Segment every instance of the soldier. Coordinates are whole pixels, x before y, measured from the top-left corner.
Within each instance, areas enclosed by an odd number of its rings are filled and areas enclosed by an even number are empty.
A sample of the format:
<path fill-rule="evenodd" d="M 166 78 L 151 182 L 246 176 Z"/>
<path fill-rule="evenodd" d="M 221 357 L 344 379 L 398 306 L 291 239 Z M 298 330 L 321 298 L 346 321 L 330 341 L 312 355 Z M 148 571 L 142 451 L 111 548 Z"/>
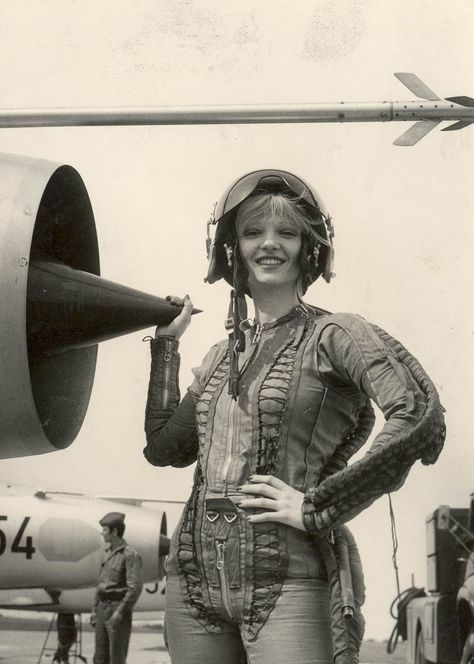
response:
<path fill-rule="evenodd" d="M 137 552 L 129 546 L 123 538 L 125 526 L 123 513 L 113 512 L 106 514 L 99 522 L 102 527 L 102 535 L 106 549 L 100 572 L 93 609 L 91 613 L 91 623 L 95 628 L 95 645 L 94 664 L 125 664 L 127 655 L 132 623 L 132 609 L 142 591 L 141 568 L 141 559 Z"/>

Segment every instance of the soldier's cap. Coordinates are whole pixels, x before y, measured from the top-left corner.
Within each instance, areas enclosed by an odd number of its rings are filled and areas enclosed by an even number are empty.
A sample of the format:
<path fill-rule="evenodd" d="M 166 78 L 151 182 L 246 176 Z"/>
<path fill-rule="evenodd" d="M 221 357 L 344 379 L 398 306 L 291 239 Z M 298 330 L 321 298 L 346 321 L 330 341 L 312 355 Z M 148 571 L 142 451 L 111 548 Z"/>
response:
<path fill-rule="evenodd" d="M 100 519 L 99 524 L 102 526 L 113 527 L 119 525 L 124 524 L 125 518 L 125 514 L 118 512 L 111 512 L 106 514 Z"/>

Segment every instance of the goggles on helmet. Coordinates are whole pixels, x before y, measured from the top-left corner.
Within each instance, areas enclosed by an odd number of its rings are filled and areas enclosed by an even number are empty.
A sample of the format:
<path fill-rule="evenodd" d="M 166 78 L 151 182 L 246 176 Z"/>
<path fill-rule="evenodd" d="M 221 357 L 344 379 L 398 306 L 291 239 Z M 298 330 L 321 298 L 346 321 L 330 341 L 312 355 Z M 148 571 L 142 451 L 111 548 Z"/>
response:
<path fill-rule="evenodd" d="M 255 171 L 240 177 L 230 185 L 216 204 L 207 225 L 207 237 L 206 246 L 209 265 L 208 274 L 205 281 L 212 284 L 221 278 L 225 279 L 229 284 L 233 286 L 233 270 L 229 263 L 226 247 L 226 239 L 233 224 L 240 204 L 253 195 L 273 193 L 289 195 L 295 197 L 302 203 L 310 207 L 314 214 L 314 218 L 311 224 L 317 234 L 326 240 L 328 244 L 320 244 L 320 250 L 319 261 L 311 281 L 315 281 L 322 273 L 324 279 L 329 282 L 332 274 L 331 270 L 334 253 L 332 243 L 334 233 L 330 217 L 319 195 L 300 178 L 286 171 L 274 169 L 264 169 Z M 211 235 L 211 230 L 215 226 L 214 239 Z"/>

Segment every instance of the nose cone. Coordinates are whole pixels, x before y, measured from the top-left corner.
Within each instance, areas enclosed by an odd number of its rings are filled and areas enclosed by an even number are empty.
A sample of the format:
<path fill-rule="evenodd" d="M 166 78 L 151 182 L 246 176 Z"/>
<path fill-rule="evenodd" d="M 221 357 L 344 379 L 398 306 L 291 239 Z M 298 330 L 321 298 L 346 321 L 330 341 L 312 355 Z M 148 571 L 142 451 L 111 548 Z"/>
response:
<path fill-rule="evenodd" d="M 112 338 L 155 325 L 167 325 L 177 316 L 181 309 L 162 298 L 145 293 L 102 278 L 94 274 L 74 269 L 66 265 L 48 260 L 32 262 L 29 273 L 27 305 L 27 329 L 29 358 L 36 360 L 73 349 L 84 348 Z"/>

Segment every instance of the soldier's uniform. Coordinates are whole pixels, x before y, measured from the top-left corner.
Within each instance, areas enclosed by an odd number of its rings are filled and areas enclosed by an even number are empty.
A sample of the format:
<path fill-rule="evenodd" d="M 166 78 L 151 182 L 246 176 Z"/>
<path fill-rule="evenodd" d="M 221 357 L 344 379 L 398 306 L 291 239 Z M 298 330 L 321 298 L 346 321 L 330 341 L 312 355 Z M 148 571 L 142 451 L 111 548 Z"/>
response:
<path fill-rule="evenodd" d="M 94 608 L 96 616 L 96 631 L 94 664 L 125 664 L 127 655 L 132 623 L 132 609 L 142 591 L 141 568 L 141 558 L 136 551 L 124 541 L 118 548 L 106 550 L 102 563 L 96 592 Z M 106 515 L 100 521 L 100 525 L 112 527 L 124 522 L 124 514 L 114 512 Z M 111 623 L 113 613 L 121 614 L 121 621 L 114 628 Z"/>

